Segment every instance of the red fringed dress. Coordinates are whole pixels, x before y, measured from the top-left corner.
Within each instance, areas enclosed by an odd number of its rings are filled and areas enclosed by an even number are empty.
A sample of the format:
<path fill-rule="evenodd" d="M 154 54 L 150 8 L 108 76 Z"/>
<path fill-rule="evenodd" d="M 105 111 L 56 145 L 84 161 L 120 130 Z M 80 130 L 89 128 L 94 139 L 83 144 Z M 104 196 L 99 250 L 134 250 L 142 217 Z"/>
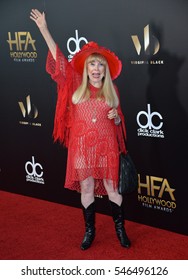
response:
<path fill-rule="evenodd" d="M 91 85 L 89 87 L 91 95 L 90 94 L 90 99 L 75 105 L 72 102 L 72 96 L 74 92 L 80 84 L 82 78 L 72 67 L 71 62 L 68 62 L 57 46 L 57 53 L 55 61 L 49 51 L 46 64 L 46 70 L 57 84 L 57 89 L 58 95 L 55 115 L 53 136 L 55 141 L 58 140 L 68 148 L 67 166 L 65 182 L 65 188 L 72 190 L 80 191 L 80 186 L 79 182 L 91 176 L 95 179 L 95 195 L 105 195 L 107 194 L 103 184 L 103 179 L 112 180 L 113 182 L 114 188 L 117 188 L 118 180 L 119 156 L 119 151 L 126 151 L 122 136 L 122 126 L 125 133 L 125 128 L 123 115 L 120 106 L 118 108 L 118 113 L 121 118 L 122 125 L 115 125 L 113 120 L 109 120 L 107 117 L 108 112 L 111 108 L 106 104 L 104 100 L 98 100 L 96 96 L 98 89 Z"/>

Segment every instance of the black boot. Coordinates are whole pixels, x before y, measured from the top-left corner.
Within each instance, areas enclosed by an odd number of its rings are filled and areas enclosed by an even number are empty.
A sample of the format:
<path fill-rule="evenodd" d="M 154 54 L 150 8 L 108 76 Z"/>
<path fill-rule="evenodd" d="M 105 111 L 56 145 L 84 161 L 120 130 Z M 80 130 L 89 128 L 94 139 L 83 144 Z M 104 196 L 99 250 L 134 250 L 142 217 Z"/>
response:
<path fill-rule="evenodd" d="M 91 245 L 95 237 L 95 204 L 94 202 L 91 204 L 86 208 L 83 207 L 83 212 L 85 224 L 86 231 L 85 232 L 84 238 L 81 245 L 81 249 L 84 250 L 88 249 Z"/>
<path fill-rule="evenodd" d="M 131 246 L 131 243 L 126 233 L 124 226 L 124 221 L 122 207 L 111 201 L 110 202 L 112 212 L 112 216 L 115 224 L 116 233 L 121 245 L 122 246 L 128 248 Z"/>

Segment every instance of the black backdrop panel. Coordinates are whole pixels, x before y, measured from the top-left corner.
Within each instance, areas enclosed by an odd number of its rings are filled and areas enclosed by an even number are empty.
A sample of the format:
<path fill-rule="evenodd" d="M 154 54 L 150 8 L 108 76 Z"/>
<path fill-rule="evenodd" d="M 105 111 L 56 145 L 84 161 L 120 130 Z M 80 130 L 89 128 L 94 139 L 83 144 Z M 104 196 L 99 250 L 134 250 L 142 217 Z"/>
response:
<path fill-rule="evenodd" d="M 90 1 L 83 0 L 79 1 L 69 0 L 65 1 L 55 0 L 53 1 L 0 1 L 0 20 L 0 63 L 1 71 L 0 82 L 1 114 L 0 123 L 1 127 L 0 160 L 0 189 L 73 206 L 80 207 L 80 194 L 64 189 L 67 151 L 58 144 L 54 144 L 52 138 L 53 122 L 56 100 L 56 86 L 45 70 L 46 57 L 48 49 L 42 37 L 34 23 L 29 18 L 30 9 L 35 8 L 45 11 L 50 31 L 67 58 L 70 59 L 80 47 L 88 41 L 95 41 L 107 47 L 116 52 L 123 62 L 123 70 L 116 83 L 119 88 L 122 107 L 126 119 L 129 150 L 136 164 L 139 175 L 139 191 L 124 198 L 126 219 L 181 233 L 188 234 L 188 210 L 187 165 L 188 151 L 187 147 L 188 125 L 188 82 L 187 77 L 188 69 L 187 56 L 188 42 L 187 35 L 188 17 L 188 2 L 183 0 L 165 1 L 144 0 Z M 105 214 L 110 214 L 106 197 L 96 198 L 98 211 Z"/>

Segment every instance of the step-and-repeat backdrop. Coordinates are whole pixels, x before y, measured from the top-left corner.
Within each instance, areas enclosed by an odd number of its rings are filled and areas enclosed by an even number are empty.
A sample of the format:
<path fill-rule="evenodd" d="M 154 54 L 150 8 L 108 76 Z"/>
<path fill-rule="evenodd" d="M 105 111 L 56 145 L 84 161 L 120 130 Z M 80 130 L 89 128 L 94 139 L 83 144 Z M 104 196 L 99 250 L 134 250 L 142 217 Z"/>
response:
<path fill-rule="evenodd" d="M 128 149 L 134 160 L 139 174 L 139 187 L 137 193 L 126 196 L 124 200 L 126 219 L 188 235 L 188 148 L 188 40 L 187 36 L 188 16 L 188 2 L 184 0 L 116 0 L 90 1 L 86 0 L 22 1 L 9 1 L 0 1 L 0 96 L 1 100 L 0 121 L 1 134 L 0 141 L 0 188 L 6 191 L 73 206 L 80 207 L 80 194 L 64 189 L 67 151 L 58 144 L 54 144 L 52 138 L 53 122 L 56 100 L 56 86 L 45 70 L 46 57 L 48 49 L 39 31 L 34 22 L 30 20 L 29 15 L 32 8 L 36 8 L 46 13 L 49 28 L 54 38 L 69 61 L 84 43 L 90 41 L 95 41 L 117 53 L 123 63 L 123 70 L 116 83 L 119 88 L 122 107 L 126 120 L 128 139 Z M 106 197 L 97 197 L 97 209 L 99 213 L 110 214 Z"/>

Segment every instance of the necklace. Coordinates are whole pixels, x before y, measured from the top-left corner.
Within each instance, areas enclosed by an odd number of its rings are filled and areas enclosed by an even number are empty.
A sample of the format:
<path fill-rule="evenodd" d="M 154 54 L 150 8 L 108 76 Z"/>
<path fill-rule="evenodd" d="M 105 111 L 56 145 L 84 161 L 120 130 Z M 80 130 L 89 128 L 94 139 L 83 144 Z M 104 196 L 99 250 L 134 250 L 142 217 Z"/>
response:
<path fill-rule="evenodd" d="M 98 122 L 97 121 L 96 108 L 96 102 L 95 98 L 91 98 L 93 99 L 90 99 L 90 102 L 92 115 L 91 121 L 94 123 Z M 92 105 L 91 103 L 92 101 L 93 103 Z"/>
<path fill-rule="evenodd" d="M 97 118 L 95 117 L 93 117 L 92 120 L 93 123 L 96 123 L 97 122 Z"/>
<path fill-rule="evenodd" d="M 90 111 L 92 115 L 91 118 L 92 123 L 96 123 L 97 121 L 97 112 L 96 95 L 99 89 L 100 88 L 97 88 L 90 84 L 89 86 L 90 92 L 91 93 L 90 96 L 90 101 L 89 99 L 90 105 Z"/>

